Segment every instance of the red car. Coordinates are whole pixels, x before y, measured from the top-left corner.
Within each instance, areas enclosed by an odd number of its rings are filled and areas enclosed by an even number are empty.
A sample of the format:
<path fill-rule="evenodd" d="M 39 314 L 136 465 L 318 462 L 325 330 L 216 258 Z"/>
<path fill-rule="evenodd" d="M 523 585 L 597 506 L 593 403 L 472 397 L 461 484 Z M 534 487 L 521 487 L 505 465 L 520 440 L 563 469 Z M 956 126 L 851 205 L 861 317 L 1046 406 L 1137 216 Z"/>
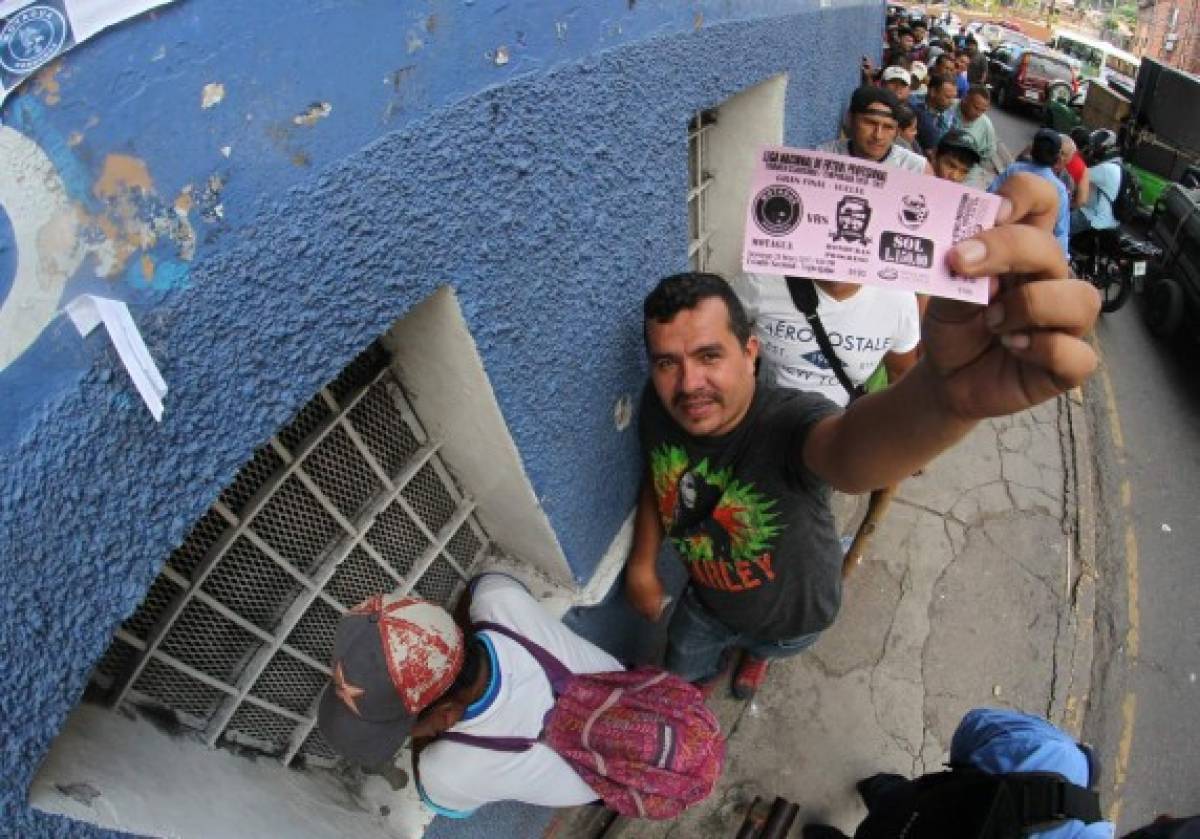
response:
<path fill-rule="evenodd" d="M 1026 48 L 1013 44 L 1002 44 L 989 55 L 988 79 L 993 91 L 994 100 L 998 106 L 1014 108 L 1022 105 L 1042 112 L 1048 101 L 1048 93 L 1053 88 L 1069 87 L 1072 94 L 1078 91 L 1078 78 L 1072 65 L 1061 57 L 1031 48 Z"/>

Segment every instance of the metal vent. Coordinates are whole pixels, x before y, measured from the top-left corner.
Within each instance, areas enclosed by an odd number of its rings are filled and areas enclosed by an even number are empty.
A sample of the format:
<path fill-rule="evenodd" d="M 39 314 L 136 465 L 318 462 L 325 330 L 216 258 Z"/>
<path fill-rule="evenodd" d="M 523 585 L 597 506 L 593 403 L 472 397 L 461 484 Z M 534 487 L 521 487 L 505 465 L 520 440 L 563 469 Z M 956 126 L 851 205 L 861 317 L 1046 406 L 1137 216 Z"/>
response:
<path fill-rule="evenodd" d="M 330 671 L 327 664 L 338 617 L 371 594 L 401 589 L 448 606 L 487 547 L 487 537 L 473 515 L 474 504 L 459 491 L 411 408 L 378 343 L 362 354 L 251 458 L 171 556 L 137 611 L 121 626 L 92 677 L 116 705 L 123 701 L 169 709 L 180 722 L 203 733 L 207 743 L 230 742 L 279 756 L 286 765 L 301 754 L 309 764 L 331 764 L 336 757 L 315 728 L 316 704 Z"/>
<path fill-rule="evenodd" d="M 714 180 L 713 176 L 707 169 L 709 134 L 717 122 L 717 109 L 698 111 L 690 121 L 688 127 L 688 172 L 689 178 L 687 199 L 689 244 L 688 249 L 689 266 L 696 271 L 707 270 L 711 249 L 710 241 L 712 234 L 708 214 L 708 191 Z"/>

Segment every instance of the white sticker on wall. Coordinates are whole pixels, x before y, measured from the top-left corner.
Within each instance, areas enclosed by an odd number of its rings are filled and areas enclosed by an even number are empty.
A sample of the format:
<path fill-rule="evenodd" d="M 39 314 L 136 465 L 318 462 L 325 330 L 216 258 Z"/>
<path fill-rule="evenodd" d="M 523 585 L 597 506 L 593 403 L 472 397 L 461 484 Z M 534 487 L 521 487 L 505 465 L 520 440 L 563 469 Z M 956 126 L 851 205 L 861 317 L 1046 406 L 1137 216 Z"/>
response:
<path fill-rule="evenodd" d="M 166 4 L 174 0 L 0 0 L 0 103 L 28 77 L 60 55 L 106 28 L 149 10 Z"/>
<path fill-rule="evenodd" d="M 72 321 L 82 336 L 86 336 L 102 322 L 134 384 L 156 421 L 161 421 L 163 410 L 163 398 L 167 391 L 167 387 L 133 320 L 126 303 L 120 301 L 89 294 L 85 294 L 72 299 L 65 307 Z"/>

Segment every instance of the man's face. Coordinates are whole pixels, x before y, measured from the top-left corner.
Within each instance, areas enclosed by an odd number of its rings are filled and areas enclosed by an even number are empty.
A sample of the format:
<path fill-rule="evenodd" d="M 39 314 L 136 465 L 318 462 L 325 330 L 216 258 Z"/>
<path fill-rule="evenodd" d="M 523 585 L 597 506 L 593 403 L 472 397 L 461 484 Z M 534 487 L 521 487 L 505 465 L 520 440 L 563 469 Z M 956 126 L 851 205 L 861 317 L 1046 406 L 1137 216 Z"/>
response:
<path fill-rule="evenodd" d="M 681 309 L 668 324 L 651 319 L 645 325 L 653 385 L 663 407 L 686 432 L 694 436 L 709 436 L 727 433 L 735 428 L 745 415 L 753 396 L 755 383 L 755 362 L 758 352 L 758 340 L 752 336 L 743 347 L 730 329 L 728 309 L 721 298 L 708 298 L 699 302 L 694 309 Z"/>
<path fill-rule="evenodd" d="M 897 135 L 898 125 L 890 110 L 881 104 L 872 104 L 866 113 L 853 114 L 850 122 L 854 151 L 859 155 L 878 162 L 887 155 Z"/>
<path fill-rule="evenodd" d="M 926 29 L 922 26 L 913 26 L 913 38 L 916 43 L 919 43 L 923 42 L 926 35 Z"/>
<path fill-rule="evenodd" d="M 893 79 L 886 82 L 885 86 L 893 92 L 902 101 L 906 101 L 910 94 L 910 87 L 900 79 Z"/>
<path fill-rule="evenodd" d="M 911 33 L 902 33 L 899 37 L 900 46 L 906 51 L 911 50 L 914 45 L 914 39 Z"/>
<path fill-rule="evenodd" d="M 964 53 L 957 56 L 956 61 L 956 67 L 959 72 L 966 72 L 970 63 L 970 56 Z"/>
<path fill-rule="evenodd" d="M 934 174 L 938 178 L 958 183 L 964 182 L 971 168 L 962 160 L 956 156 L 948 154 L 940 154 L 935 151 L 932 162 Z"/>
<path fill-rule="evenodd" d="M 977 94 L 970 94 L 964 98 L 960 104 L 960 109 L 966 121 L 972 122 L 986 113 L 989 108 L 990 104 L 989 100 Z"/>
<path fill-rule="evenodd" d="M 944 83 L 929 88 L 927 95 L 927 102 L 936 111 L 943 111 L 950 106 L 954 99 L 956 94 L 956 89 L 955 85 L 949 82 Z"/>

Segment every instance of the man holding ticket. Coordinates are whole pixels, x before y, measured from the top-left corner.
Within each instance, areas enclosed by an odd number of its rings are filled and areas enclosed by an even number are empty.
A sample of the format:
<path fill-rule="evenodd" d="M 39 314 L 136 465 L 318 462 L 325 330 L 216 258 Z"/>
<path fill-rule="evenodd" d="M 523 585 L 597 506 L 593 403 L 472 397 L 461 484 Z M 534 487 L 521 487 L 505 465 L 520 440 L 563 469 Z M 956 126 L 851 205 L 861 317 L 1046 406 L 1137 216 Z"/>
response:
<path fill-rule="evenodd" d="M 829 505 L 831 487 L 853 494 L 897 483 L 962 438 L 980 419 L 1018 412 L 1054 397 L 1083 381 L 1095 369 L 1097 358 L 1084 339 L 1099 311 L 1098 293 L 1087 283 L 1069 279 L 1063 254 L 1051 234 L 1058 198 L 1047 182 L 1022 172 L 1002 184 L 991 223 L 939 254 L 939 269 L 963 283 L 980 284 L 984 306 L 942 296 L 931 301 L 924 324 L 924 357 L 892 387 L 857 400 L 843 412 L 821 395 L 773 388 L 754 376 L 759 347 L 738 298 L 719 276 L 682 273 L 665 279 L 646 297 L 644 331 L 652 371 L 638 422 L 647 464 L 636 515 L 634 542 L 627 569 L 626 593 L 635 609 L 652 620 L 660 619 L 665 601 L 655 565 L 664 535 L 688 570 L 690 581 L 669 625 L 667 667 L 695 681 L 715 680 L 730 652 L 745 652 L 734 685 L 735 696 L 749 696 L 764 682 L 768 660 L 803 651 L 833 622 L 840 605 L 842 555 Z M 877 239 L 889 220 L 860 225 L 862 236 Z"/>

